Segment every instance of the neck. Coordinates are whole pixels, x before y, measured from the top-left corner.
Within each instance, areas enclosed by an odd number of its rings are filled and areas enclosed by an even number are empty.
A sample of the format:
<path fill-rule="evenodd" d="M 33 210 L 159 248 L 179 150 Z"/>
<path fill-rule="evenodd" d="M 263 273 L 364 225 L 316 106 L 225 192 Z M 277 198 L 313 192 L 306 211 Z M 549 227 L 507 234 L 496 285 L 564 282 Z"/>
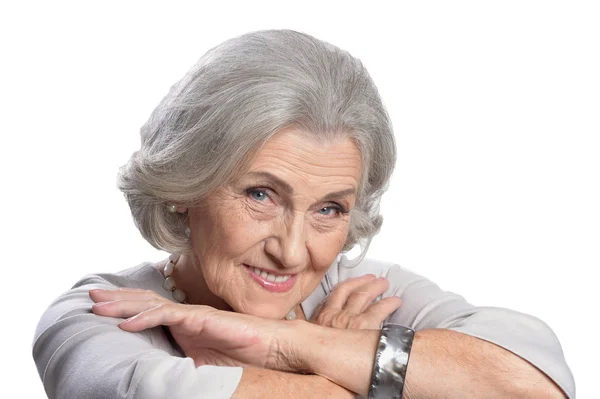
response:
<path fill-rule="evenodd" d="M 200 266 L 192 254 L 182 254 L 179 259 L 173 273 L 177 288 L 183 291 L 186 295 L 186 299 L 189 304 L 209 306 L 219 310 L 232 311 L 232 308 L 221 298 L 211 292 L 207 285 Z"/>

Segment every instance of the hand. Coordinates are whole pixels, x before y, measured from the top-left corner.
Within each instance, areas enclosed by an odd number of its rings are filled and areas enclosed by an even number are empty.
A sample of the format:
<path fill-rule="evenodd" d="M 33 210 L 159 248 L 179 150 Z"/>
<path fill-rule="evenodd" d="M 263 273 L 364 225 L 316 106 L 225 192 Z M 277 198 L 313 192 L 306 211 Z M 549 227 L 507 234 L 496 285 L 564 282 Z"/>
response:
<path fill-rule="evenodd" d="M 146 290 L 122 288 L 118 290 L 90 290 L 90 298 L 96 302 L 91 308 L 94 313 L 102 316 L 128 318 L 118 326 L 125 331 L 136 332 L 162 325 L 168 326 L 173 337 L 186 355 L 194 360 L 196 365 L 243 366 L 253 365 L 257 367 L 284 370 L 289 368 L 283 356 L 284 350 L 274 337 L 279 328 L 286 328 L 285 322 L 260 318 L 232 312 L 220 311 L 211 307 L 198 305 L 187 305 L 175 303 L 152 291 Z"/>
<path fill-rule="evenodd" d="M 389 288 L 389 281 L 384 278 L 376 278 L 372 274 L 354 278 L 348 279 L 338 284 L 324 301 L 316 309 L 310 321 L 321 326 L 345 329 L 380 329 L 381 324 L 387 317 L 401 306 L 402 301 L 399 297 L 393 296 L 385 298 L 373 303 L 375 299 Z"/>

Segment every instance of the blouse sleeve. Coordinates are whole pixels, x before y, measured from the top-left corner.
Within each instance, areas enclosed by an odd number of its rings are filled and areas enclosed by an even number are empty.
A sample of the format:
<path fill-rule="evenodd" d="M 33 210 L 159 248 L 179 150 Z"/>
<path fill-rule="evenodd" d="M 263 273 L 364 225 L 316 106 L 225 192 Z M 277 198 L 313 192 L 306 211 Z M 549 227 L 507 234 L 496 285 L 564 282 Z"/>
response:
<path fill-rule="evenodd" d="M 390 283 L 390 287 L 383 297 L 395 295 L 401 297 L 403 301 L 402 306 L 388 318 L 387 322 L 403 325 L 418 330 L 438 328 L 453 330 L 491 342 L 506 349 L 523 358 L 542 371 L 558 385 L 570 399 L 575 399 L 575 384 L 573 376 L 566 362 L 559 340 L 547 324 L 533 316 L 508 309 L 495 307 L 478 307 L 470 304 L 461 296 L 451 292 L 441 290 L 437 285 L 427 279 L 400 266 L 384 262 L 365 260 L 353 269 L 344 265 L 347 260 L 343 257 L 337 268 L 330 269 L 328 276 L 331 282 L 336 283 L 351 277 L 370 273 L 386 277 Z"/>
<path fill-rule="evenodd" d="M 136 333 L 121 331 L 117 325 L 122 319 L 103 317 L 91 313 L 91 300 L 87 291 L 94 288 L 113 289 L 117 288 L 99 277 L 76 287 L 59 297 L 46 311 L 38 324 L 33 346 L 33 356 L 49 399 L 62 399 L 66 398 L 91 399 L 141 398 L 148 399 L 168 398 L 187 399 L 203 397 L 216 398 L 230 398 L 237 386 L 242 374 L 242 368 L 237 367 L 195 366 L 193 359 L 180 357 L 169 343 L 169 339 L 162 328 L 156 328 Z"/>

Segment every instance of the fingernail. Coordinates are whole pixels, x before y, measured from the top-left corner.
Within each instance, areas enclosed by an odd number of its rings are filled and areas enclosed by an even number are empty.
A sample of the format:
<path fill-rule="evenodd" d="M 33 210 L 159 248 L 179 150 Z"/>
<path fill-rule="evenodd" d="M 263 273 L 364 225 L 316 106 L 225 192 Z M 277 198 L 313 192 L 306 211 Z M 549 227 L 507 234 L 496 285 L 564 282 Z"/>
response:
<path fill-rule="evenodd" d="M 98 292 L 105 291 L 104 289 L 93 289 L 89 290 L 90 293 L 94 293 Z"/>

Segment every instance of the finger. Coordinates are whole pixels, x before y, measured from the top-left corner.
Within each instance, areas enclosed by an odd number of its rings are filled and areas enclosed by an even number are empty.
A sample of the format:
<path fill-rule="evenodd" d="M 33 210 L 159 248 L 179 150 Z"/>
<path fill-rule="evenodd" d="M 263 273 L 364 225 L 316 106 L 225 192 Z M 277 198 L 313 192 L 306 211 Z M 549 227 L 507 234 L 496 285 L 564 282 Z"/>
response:
<path fill-rule="evenodd" d="M 389 288 L 389 281 L 385 278 L 381 277 L 370 281 L 357 288 L 355 291 L 350 294 L 343 309 L 351 314 L 358 314 L 363 312 L 366 308 L 370 306 L 375 299 Z"/>
<path fill-rule="evenodd" d="M 157 306 L 167 301 L 162 301 L 157 298 L 155 298 L 148 300 L 119 300 L 107 302 L 103 302 L 95 303 L 92 307 L 93 314 L 110 317 L 129 318 Z"/>
<path fill-rule="evenodd" d="M 372 274 L 368 274 L 360 277 L 348 279 L 336 285 L 331 292 L 328 297 L 325 306 L 337 309 L 342 309 L 346 302 L 349 295 L 356 289 L 361 286 L 368 281 L 374 280 L 376 276 Z"/>
<path fill-rule="evenodd" d="M 120 323 L 119 327 L 125 331 L 136 332 L 162 325 L 169 326 L 182 323 L 185 318 L 186 310 L 181 308 L 182 305 L 164 303 L 144 311 Z M 192 307 L 187 307 L 188 311 Z"/>
<path fill-rule="evenodd" d="M 320 302 L 322 303 L 319 303 L 313 312 L 312 317 L 311 315 L 310 321 L 312 322 L 316 321 L 322 310 L 325 302 Z"/>
<path fill-rule="evenodd" d="M 363 315 L 371 320 L 380 324 L 391 314 L 399 308 L 400 308 L 403 302 L 401 298 L 396 296 L 392 296 L 380 300 L 374 303 L 367 308 Z"/>
<path fill-rule="evenodd" d="M 95 302 L 107 302 L 119 300 L 140 300 L 156 298 L 161 296 L 153 291 L 149 290 L 122 288 L 124 289 L 110 290 L 95 289 L 89 291 L 89 295 L 91 299 Z"/>

